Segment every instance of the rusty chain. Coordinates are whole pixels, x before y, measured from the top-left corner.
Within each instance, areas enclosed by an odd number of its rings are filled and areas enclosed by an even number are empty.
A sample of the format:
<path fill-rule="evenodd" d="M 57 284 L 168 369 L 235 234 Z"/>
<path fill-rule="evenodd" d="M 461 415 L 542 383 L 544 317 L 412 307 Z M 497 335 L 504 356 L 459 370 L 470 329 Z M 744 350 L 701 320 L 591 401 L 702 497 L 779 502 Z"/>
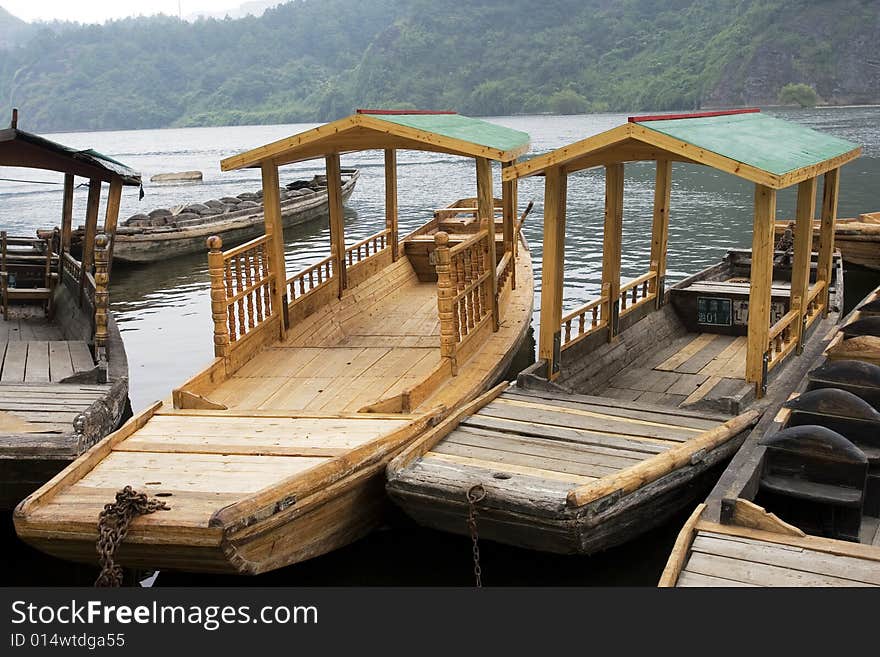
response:
<path fill-rule="evenodd" d="M 467 524 L 469 529 L 473 545 L 472 549 L 473 555 L 475 582 L 478 588 L 482 588 L 478 529 L 477 528 L 477 515 L 476 504 L 480 502 L 485 498 L 487 493 L 481 484 L 476 484 L 469 489 L 466 495 L 469 507 Z"/>
<path fill-rule="evenodd" d="M 134 491 L 131 486 L 127 486 L 116 493 L 115 502 L 106 504 L 99 516 L 98 525 L 98 537 L 96 547 L 101 567 L 101 571 L 95 583 L 95 587 L 119 587 L 123 580 L 123 568 L 115 562 L 115 553 L 127 534 L 131 522 L 136 516 L 150 514 L 160 510 L 170 509 L 163 501 L 148 497 L 147 494 Z"/>

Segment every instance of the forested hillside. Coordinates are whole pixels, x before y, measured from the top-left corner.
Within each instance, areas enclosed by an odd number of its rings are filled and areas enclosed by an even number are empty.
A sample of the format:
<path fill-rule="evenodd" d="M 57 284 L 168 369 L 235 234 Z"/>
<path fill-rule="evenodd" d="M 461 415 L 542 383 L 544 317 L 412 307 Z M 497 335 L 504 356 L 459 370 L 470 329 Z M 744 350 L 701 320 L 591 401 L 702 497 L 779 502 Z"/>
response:
<path fill-rule="evenodd" d="M 103 26 L 42 27 L 27 44 L 0 52 L 0 106 L 8 113 L 9 98 L 22 109 L 23 124 L 34 130 L 107 129 L 331 120 L 362 106 L 449 108 L 476 115 L 549 112 L 564 113 L 613 110 L 640 111 L 775 103 L 783 86 L 798 82 L 813 87 L 821 102 L 841 104 L 880 102 L 880 0 L 577 0 L 492 0 L 470 3 L 450 0 L 298 0 L 266 11 L 261 17 L 187 22 L 164 16 L 110 22 Z"/>

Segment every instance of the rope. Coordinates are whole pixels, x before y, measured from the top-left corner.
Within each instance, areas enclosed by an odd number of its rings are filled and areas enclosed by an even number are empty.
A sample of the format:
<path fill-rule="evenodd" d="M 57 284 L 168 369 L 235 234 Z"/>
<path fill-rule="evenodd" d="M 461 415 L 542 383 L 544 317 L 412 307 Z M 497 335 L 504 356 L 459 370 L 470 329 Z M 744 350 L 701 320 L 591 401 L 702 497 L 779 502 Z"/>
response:
<path fill-rule="evenodd" d="M 41 181 L 21 179 L 9 178 L 0 178 L 0 181 L 5 182 L 12 182 L 32 184 L 51 185 L 63 185 L 63 182 L 51 181 Z M 81 183 L 75 187 L 79 188 L 87 186 L 87 183 Z"/>
<path fill-rule="evenodd" d="M 123 569 L 115 560 L 116 551 L 126 536 L 131 522 L 136 516 L 150 514 L 160 510 L 170 509 L 163 501 L 152 498 L 148 498 L 147 494 L 134 491 L 131 486 L 127 486 L 116 493 L 115 502 L 106 504 L 99 516 L 98 525 L 98 537 L 96 547 L 101 567 L 101 571 L 95 583 L 95 587 L 119 587 L 123 580 Z"/>

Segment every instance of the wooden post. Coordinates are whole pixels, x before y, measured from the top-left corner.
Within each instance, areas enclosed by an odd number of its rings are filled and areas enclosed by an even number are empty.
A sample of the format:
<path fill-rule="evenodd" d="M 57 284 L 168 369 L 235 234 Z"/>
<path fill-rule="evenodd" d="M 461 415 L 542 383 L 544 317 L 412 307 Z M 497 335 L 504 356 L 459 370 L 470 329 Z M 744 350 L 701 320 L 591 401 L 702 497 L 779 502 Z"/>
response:
<path fill-rule="evenodd" d="M 776 190 L 757 184 L 755 188 L 752 258 L 748 315 L 748 330 L 746 380 L 756 384 L 756 397 L 762 397 L 765 390 L 765 357 L 768 349 L 774 245 L 774 220 L 776 212 Z"/>
<path fill-rule="evenodd" d="M 490 299 L 488 300 L 491 305 L 493 331 L 498 331 L 500 322 L 498 303 L 497 268 L 494 213 L 494 201 L 491 162 L 487 158 L 477 157 L 476 162 L 477 202 L 480 229 L 488 230 L 487 248 L 485 253 L 486 269 L 490 274 Z"/>
<path fill-rule="evenodd" d="M 555 380 L 560 372 L 562 303 L 564 278 L 564 249 L 565 235 L 567 178 L 560 167 L 551 167 L 545 173 L 544 222 L 541 303 L 539 333 L 539 358 L 547 360 L 547 380 Z"/>
<path fill-rule="evenodd" d="M 386 229 L 390 231 L 389 238 L 393 261 L 397 261 L 399 257 L 398 232 L 398 194 L 396 149 L 386 149 L 384 153 L 385 163 L 385 195 Z"/>
<path fill-rule="evenodd" d="M 516 284 L 515 273 L 516 269 L 515 262 L 515 226 L 517 209 L 516 202 L 516 179 L 502 182 L 503 222 L 503 237 L 504 253 L 511 253 L 511 271 L 510 275 L 511 283 L 511 289 L 516 289 Z M 514 165 L 515 161 L 502 163 L 502 171 Z"/>
<path fill-rule="evenodd" d="M 827 316 L 829 309 L 829 289 L 831 278 L 835 236 L 834 234 L 837 212 L 839 189 L 839 180 L 840 168 L 829 171 L 824 175 L 822 209 L 820 228 L 817 270 L 817 281 L 824 281 L 826 285 L 820 300 L 823 306 L 823 317 Z"/>
<path fill-rule="evenodd" d="M 112 259 L 115 242 L 115 238 L 120 208 L 122 191 L 122 181 L 118 178 L 113 178 L 110 184 L 106 209 L 104 224 L 104 234 L 109 241 L 108 252 L 108 277 L 112 271 Z"/>
<path fill-rule="evenodd" d="M 99 366 L 105 367 L 108 360 L 107 351 L 107 333 L 109 298 L 109 276 L 108 272 L 109 256 L 108 250 L 109 240 L 105 234 L 100 234 L 95 239 L 94 262 L 95 266 L 94 321 L 95 326 L 94 341 L 95 356 Z"/>
<path fill-rule="evenodd" d="M 61 240 L 59 257 L 63 258 L 63 254 L 70 252 L 72 229 L 73 199 L 74 195 L 74 174 L 65 174 L 63 195 L 61 231 Z"/>
<path fill-rule="evenodd" d="M 93 178 L 89 184 L 89 188 L 86 212 L 86 220 L 82 251 L 82 261 L 79 297 L 79 304 L 82 305 L 83 292 L 87 273 L 90 273 L 94 260 L 94 250 L 101 191 L 101 181 Z"/>
<path fill-rule="evenodd" d="M 790 310 L 798 310 L 798 318 L 793 329 L 793 335 L 797 342 L 797 350 L 799 354 L 802 348 L 804 320 L 807 309 L 806 299 L 809 288 L 809 283 L 811 264 L 813 221 L 815 214 L 815 204 L 817 181 L 815 177 L 804 181 L 798 184 L 796 210 L 796 225 L 794 239 L 794 252 L 790 293 Z"/>
<path fill-rule="evenodd" d="M 278 169 L 274 162 L 266 161 L 261 163 L 265 231 L 268 238 L 269 248 L 269 272 L 274 278 L 271 284 L 272 310 L 280 315 L 279 327 L 281 340 L 286 337 L 287 324 L 287 295 L 286 272 L 284 254 L 284 237 L 281 216 Z"/>
<path fill-rule="evenodd" d="M 436 271 L 438 276 L 437 293 L 438 312 L 440 323 L 440 341 L 441 357 L 450 360 L 452 375 L 457 376 L 456 346 L 458 339 L 458 314 L 454 305 L 454 299 L 457 293 L 457 289 L 452 277 L 448 233 L 440 231 L 434 236 Z"/>
<path fill-rule="evenodd" d="M 341 168 L 339 154 L 332 154 L 325 157 L 327 185 L 329 204 L 331 251 L 334 258 L 334 274 L 337 279 L 337 295 L 341 298 L 343 290 L 347 288 L 347 280 L 345 256 L 345 241 L 343 208 L 341 192 Z"/>
<path fill-rule="evenodd" d="M 620 163 L 605 165 L 605 208 L 603 240 L 602 290 L 608 290 L 608 298 L 604 305 L 603 316 L 608 319 L 608 342 L 617 340 L 619 310 L 623 204 L 624 178 L 624 165 Z"/>
<path fill-rule="evenodd" d="M 658 309 L 662 305 L 665 286 L 665 275 L 667 259 L 668 243 L 669 209 L 671 193 L 671 182 L 672 162 L 668 160 L 658 159 L 656 163 L 656 169 L 653 214 L 651 255 L 650 260 L 650 269 L 656 272 L 656 277 L 651 283 L 650 292 L 658 294 L 654 303 Z"/>
<path fill-rule="evenodd" d="M 207 239 L 208 255 L 208 264 L 211 288 L 210 294 L 212 317 L 214 324 L 214 351 L 215 357 L 227 357 L 229 353 L 229 335 L 227 325 L 227 295 L 224 277 L 224 261 L 222 251 L 222 239 L 218 236 L 212 236 Z"/>

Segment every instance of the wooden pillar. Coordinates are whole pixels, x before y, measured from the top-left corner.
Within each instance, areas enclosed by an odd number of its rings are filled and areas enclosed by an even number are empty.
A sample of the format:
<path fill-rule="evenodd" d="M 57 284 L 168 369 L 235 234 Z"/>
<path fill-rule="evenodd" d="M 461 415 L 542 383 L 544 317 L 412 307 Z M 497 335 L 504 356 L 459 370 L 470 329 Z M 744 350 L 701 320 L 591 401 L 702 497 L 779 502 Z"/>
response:
<path fill-rule="evenodd" d="M 94 253 L 95 263 L 95 295 L 94 322 L 95 326 L 94 339 L 95 356 L 100 366 L 106 367 L 108 359 L 106 350 L 107 346 L 107 333 L 109 298 L 109 274 L 108 270 L 109 260 L 109 240 L 105 234 L 100 234 L 95 239 L 95 249 Z"/>
<path fill-rule="evenodd" d="M 390 231 L 389 239 L 392 252 L 392 260 L 397 261 L 399 257 L 398 232 L 398 194 L 396 149 L 386 149 L 384 153 L 385 167 L 385 196 L 386 230 Z"/>
<path fill-rule="evenodd" d="M 494 208 L 494 200 L 491 162 L 486 158 L 477 157 L 476 162 L 477 202 L 480 228 L 488 230 L 487 246 L 485 255 L 486 263 L 486 269 L 490 274 L 491 286 L 489 303 L 491 303 L 493 331 L 498 331 L 500 321 L 498 303 L 497 268 L 495 237 Z"/>
<path fill-rule="evenodd" d="M 757 184 L 755 188 L 752 257 L 748 317 L 747 359 L 746 380 L 756 384 L 756 397 L 762 397 L 764 393 L 765 375 L 765 355 L 768 349 L 770 322 L 771 288 L 773 272 L 774 234 L 774 220 L 776 212 L 776 190 Z"/>
<path fill-rule="evenodd" d="M 452 279 L 449 237 L 446 232 L 441 231 L 434 234 L 436 270 L 438 277 L 437 292 L 438 314 L 440 322 L 440 341 L 441 357 L 450 360 L 452 376 L 457 376 L 456 345 L 458 341 L 458 315 L 456 311 L 454 299 L 457 293 L 456 285 Z"/>
<path fill-rule="evenodd" d="M 826 283 L 826 288 L 821 294 L 820 300 L 823 306 L 823 317 L 827 316 L 829 308 L 829 287 L 831 280 L 833 256 L 835 248 L 834 235 L 837 211 L 839 190 L 839 180 L 840 168 L 829 171 L 824 175 L 822 209 L 820 227 L 818 261 L 817 268 L 817 281 L 821 280 Z"/>
<path fill-rule="evenodd" d="M 807 308 L 806 299 L 809 288 L 809 283 L 811 264 L 813 220 L 815 213 L 815 204 L 817 181 L 816 177 L 802 182 L 798 185 L 796 209 L 796 225 L 794 237 L 794 252 L 790 293 L 790 310 L 798 310 L 798 317 L 793 328 L 793 333 L 798 345 L 797 349 L 799 354 L 802 348 L 804 321 Z"/>
<path fill-rule="evenodd" d="M 104 234 L 109 241 L 107 254 L 108 260 L 108 278 L 112 270 L 112 260 L 117 226 L 121 202 L 122 188 L 122 181 L 118 178 L 114 178 L 110 184 L 106 209 L 104 224 Z"/>
<path fill-rule="evenodd" d="M 271 286 L 272 310 L 280 315 L 280 335 L 282 339 L 286 336 L 287 324 L 287 316 L 286 271 L 284 255 L 284 238 L 281 214 L 278 172 L 277 165 L 271 161 L 263 161 L 261 165 L 265 232 L 268 238 L 269 248 L 269 273 L 275 276 Z"/>
<path fill-rule="evenodd" d="M 656 272 L 656 277 L 651 283 L 650 292 L 658 294 L 655 301 L 657 309 L 662 305 L 665 286 L 665 275 L 667 259 L 668 243 L 669 209 L 671 193 L 671 182 L 672 162 L 668 160 L 657 160 L 656 169 L 653 214 L 651 255 L 649 269 Z"/>
<path fill-rule="evenodd" d="M 603 317 L 608 319 L 608 336 L 609 342 L 616 340 L 618 327 L 620 291 L 622 230 L 624 177 L 624 164 L 618 163 L 605 166 L 605 208 L 603 238 L 603 255 L 602 286 L 603 294 L 608 294 L 603 309 Z"/>
<path fill-rule="evenodd" d="M 560 371 L 561 347 L 561 328 L 564 275 L 566 200 L 567 177 L 558 166 L 545 171 L 544 219 L 541 300 L 539 335 L 539 358 L 546 360 L 548 381 L 556 379 Z"/>
<path fill-rule="evenodd" d="M 74 190 L 74 174 L 65 174 L 63 196 L 61 230 L 61 240 L 59 257 L 63 257 L 63 253 L 69 253 L 71 244 L 73 204 Z"/>
<path fill-rule="evenodd" d="M 503 237 L 504 253 L 511 253 L 511 289 L 515 289 L 516 285 L 515 274 L 515 223 L 517 219 L 516 214 L 517 210 L 516 201 L 516 179 L 504 181 L 502 175 L 503 233 Z M 515 161 L 502 163 L 502 171 L 514 165 Z"/>
<path fill-rule="evenodd" d="M 94 261 L 94 250 L 97 227 L 97 220 L 99 211 L 101 190 L 101 181 L 96 179 L 91 179 L 89 185 L 88 198 L 87 202 L 86 215 L 85 231 L 82 250 L 82 259 L 81 276 L 79 296 L 79 303 L 82 304 L 83 291 L 85 284 L 86 274 L 91 272 L 91 268 Z"/>
<path fill-rule="evenodd" d="M 343 206 L 341 192 L 341 168 L 339 154 L 332 154 L 325 157 L 327 186 L 329 205 L 331 252 L 334 258 L 334 275 L 337 279 L 337 295 L 341 298 L 343 291 L 347 286 L 347 278 L 345 256 L 345 243 Z"/>
<path fill-rule="evenodd" d="M 211 288 L 210 294 L 212 317 L 214 325 L 214 351 L 215 357 L 226 357 L 229 353 L 229 334 L 227 326 L 228 315 L 227 308 L 227 294 L 225 284 L 225 268 L 222 250 L 222 239 L 218 236 L 212 236 L 207 239 L 208 255 L 208 266 Z"/>

